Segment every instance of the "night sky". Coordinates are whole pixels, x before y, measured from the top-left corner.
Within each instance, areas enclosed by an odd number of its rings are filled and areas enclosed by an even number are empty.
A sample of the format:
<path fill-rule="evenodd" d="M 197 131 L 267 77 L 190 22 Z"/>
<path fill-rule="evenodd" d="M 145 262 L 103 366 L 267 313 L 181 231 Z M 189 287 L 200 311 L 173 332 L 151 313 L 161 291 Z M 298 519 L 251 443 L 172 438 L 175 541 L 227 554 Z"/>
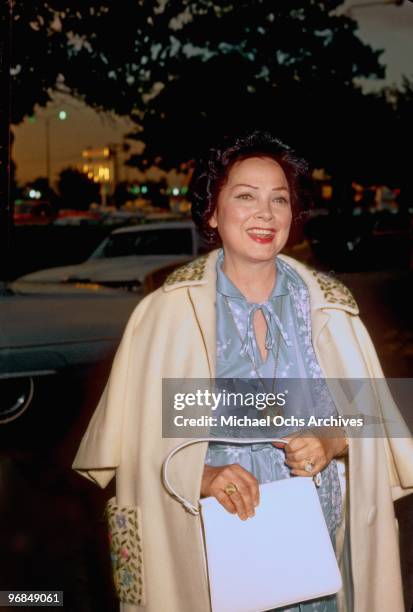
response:
<path fill-rule="evenodd" d="M 51 168 L 54 181 L 61 169 L 70 165 L 75 166 L 81 162 L 81 150 L 87 147 L 102 147 L 110 143 L 119 143 L 132 126 L 128 118 L 113 117 L 108 114 L 98 114 L 88 107 L 68 96 L 59 96 L 54 103 L 43 109 L 37 110 L 35 123 L 26 119 L 22 124 L 14 128 L 15 138 L 13 154 L 17 167 L 17 179 L 20 184 L 46 174 L 45 147 L 45 115 L 53 117 L 50 121 L 51 155 Z M 386 84 L 400 83 L 402 73 L 413 79 L 413 3 L 406 2 L 401 6 L 387 6 L 355 9 L 352 16 L 359 21 L 359 37 L 370 44 L 376 49 L 384 49 L 381 60 L 387 67 Z M 138 176 L 134 169 L 121 169 L 120 178 L 126 181 Z M 68 112 L 67 121 L 60 121 L 57 117 L 57 113 L 62 107 Z M 363 85 L 366 90 L 381 86 L 384 81 L 373 81 Z M 350 0 L 345 4 L 344 8 L 357 4 L 354 0 Z"/>

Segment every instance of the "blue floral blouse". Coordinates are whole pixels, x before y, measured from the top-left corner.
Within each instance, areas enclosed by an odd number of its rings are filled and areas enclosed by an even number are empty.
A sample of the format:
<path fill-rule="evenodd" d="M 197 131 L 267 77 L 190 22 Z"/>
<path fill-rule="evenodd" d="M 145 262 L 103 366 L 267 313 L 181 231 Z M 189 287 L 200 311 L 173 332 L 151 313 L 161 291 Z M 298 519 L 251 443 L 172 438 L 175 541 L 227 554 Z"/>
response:
<path fill-rule="evenodd" d="M 276 282 L 268 301 L 261 303 L 250 303 L 224 273 L 222 269 L 224 254 L 221 248 L 217 261 L 217 296 L 216 309 L 217 319 L 216 378 L 257 379 L 258 384 L 275 383 L 275 393 L 279 379 L 288 378 L 307 379 L 314 379 L 316 416 L 338 415 L 326 385 L 312 345 L 309 294 L 306 285 L 295 271 L 287 263 L 276 258 Z M 274 447 L 271 443 L 237 444 L 210 443 L 206 457 L 206 464 L 217 466 L 237 463 L 252 473 L 261 484 L 290 477 L 290 468 L 284 463 L 285 457 L 283 450 Z M 330 535 L 334 547 L 336 531 L 342 519 L 342 499 L 336 463 L 334 459 L 322 472 L 322 484 L 317 490 Z M 331 596 L 276 610 L 287 612 L 335 612 L 337 608 L 336 597 Z M 265 362 L 262 358 L 255 337 L 253 319 L 256 309 L 261 309 L 267 323 L 265 345 L 268 352 Z M 241 431 L 230 436 L 242 436 Z M 268 385 L 263 391 L 272 392 Z"/>

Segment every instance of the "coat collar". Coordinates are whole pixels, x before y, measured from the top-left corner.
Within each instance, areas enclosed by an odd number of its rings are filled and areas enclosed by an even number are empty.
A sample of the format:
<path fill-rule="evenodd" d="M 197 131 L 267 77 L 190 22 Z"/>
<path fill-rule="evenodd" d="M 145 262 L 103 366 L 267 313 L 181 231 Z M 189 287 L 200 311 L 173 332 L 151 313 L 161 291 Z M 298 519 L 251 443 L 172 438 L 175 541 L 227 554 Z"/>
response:
<path fill-rule="evenodd" d="M 333 276 L 317 271 L 286 255 L 278 255 L 281 259 L 291 266 L 300 276 L 306 284 L 309 290 L 312 310 L 324 310 L 328 309 L 343 310 L 354 315 L 359 315 L 359 310 L 357 304 L 349 289 Z M 216 249 L 174 270 L 167 278 L 163 287 L 164 291 L 170 291 L 183 287 L 208 287 L 208 292 L 215 303 L 216 271 L 216 261 L 220 250 Z"/>
<path fill-rule="evenodd" d="M 207 355 L 211 378 L 215 378 L 216 338 L 216 315 L 215 311 L 216 297 L 216 263 L 219 250 L 217 249 L 176 269 L 167 277 L 162 289 L 167 292 L 186 287 L 193 306 Z M 358 315 L 358 307 L 351 293 L 340 281 L 328 275 L 314 270 L 292 258 L 284 255 L 278 255 L 281 259 L 291 266 L 301 277 L 309 289 L 311 312 L 313 342 L 315 350 L 319 349 L 318 345 L 322 329 L 329 323 L 331 309 L 344 311 L 354 315 Z"/>
<path fill-rule="evenodd" d="M 163 286 L 163 290 L 167 292 L 180 288 L 188 288 L 188 294 L 193 306 L 206 351 L 211 378 L 215 378 L 216 334 L 216 315 L 215 311 L 216 295 L 216 261 L 219 250 L 215 250 L 210 253 L 202 256 L 176 269 L 167 277 Z"/>

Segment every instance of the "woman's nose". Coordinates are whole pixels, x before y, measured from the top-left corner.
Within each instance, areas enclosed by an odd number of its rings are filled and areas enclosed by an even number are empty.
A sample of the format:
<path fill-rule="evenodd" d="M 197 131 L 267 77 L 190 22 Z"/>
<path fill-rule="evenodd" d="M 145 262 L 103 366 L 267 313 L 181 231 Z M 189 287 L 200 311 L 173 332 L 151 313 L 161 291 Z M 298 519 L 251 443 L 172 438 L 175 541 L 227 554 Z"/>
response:
<path fill-rule="evenodd" d="M 257 218 L 261 218 L 267 220 L 271 220 L 273 217 L 273 213 L 270 202 L 261 202 L 258 207 L 256 211 L 255 215 Z"/>

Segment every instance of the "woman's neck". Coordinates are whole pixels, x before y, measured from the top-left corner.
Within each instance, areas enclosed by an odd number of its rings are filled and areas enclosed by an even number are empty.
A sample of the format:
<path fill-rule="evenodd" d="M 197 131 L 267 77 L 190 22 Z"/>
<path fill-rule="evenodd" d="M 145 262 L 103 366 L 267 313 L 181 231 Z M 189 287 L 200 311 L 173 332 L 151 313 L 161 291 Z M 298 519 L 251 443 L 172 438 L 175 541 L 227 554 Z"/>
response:
<path fill-rule="evenodd" d="M 268 300 L 276 281 L 276 266 L 274 260 L 259 262 L 252 262 L 235 260 L 229 256 L 225 254 L 222 270 L 231 281 L 245 297 L 250 302 L 264 302 Z"/>

